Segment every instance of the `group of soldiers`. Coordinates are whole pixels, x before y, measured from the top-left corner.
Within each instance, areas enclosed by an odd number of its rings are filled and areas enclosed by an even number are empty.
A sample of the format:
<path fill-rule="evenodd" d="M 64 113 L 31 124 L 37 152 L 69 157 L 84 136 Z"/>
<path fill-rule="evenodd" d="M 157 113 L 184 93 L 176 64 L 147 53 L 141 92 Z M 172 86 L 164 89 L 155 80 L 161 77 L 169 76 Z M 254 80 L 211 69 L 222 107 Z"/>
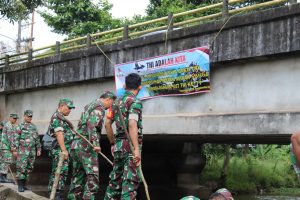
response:
<path fill-rule="evenodd" d="M 18 185 L 18 191 L 23 193 L 25 189 L 29 189 L 26 187 L 26 183 L 29 174 L 33 169 L 34 164 L 36 156 L 41 156 L 41 145 L 39 136 L 37 130 L 36 126 L 32 123 L 33 112 L 30 110 L 26 110 L 24 113 L 24 121 L 20 124 L 18 124 L 18 115 L 14 113 L 10 114 L 9 121 L 5 122 L 0 122 L 0 131 L 1 135 L 0 146 L 0 183 L 13 183 L 14 181 L 7 179 L 7 175 L 9 172 L 11 173 L 10 165 L 14 163 L 16 164 L 16 174 Z"/>
<path fill-rule="evenodd" d="M 104 122 L 108 138 L 111 145 L 111 151 L 114 158 L 113 169 L 109 176 L 110 180 L 105 195 L 105 200 L 120 199 L 136 199 L 138 185 L 141 181 L 138 171 L 138 167 L 141 163 L 142 133 L 142 104 L 136 97 L 141 89 L 141 78 L 138 74 L 132 73 L 125 77 L 125 94 L 118 99 L 112 92 L 107 91 L 100 95 L 100 97 L 85 106 L 80 118 L 76 131 L 70 121 L 66 118 L 75 107 L 72 100 L 68 98 L 63 98 L 59 100 L 58 108 L 51 118 L 49 128 L 47 134 L 55 139 L 57 143 L 49 152 L 49 155 L 52 159 L 52 168 L 48 188 L 49 193 L 56 188 L 55 200 L 63 199 L 63 195 L 70 165 L 72 165 L 72 172 L 71 183 L 68 195 L 68 199 L 94 199 L 99 189 L 99 179 L 98 154 L 101 150 L 100 145 L 100 136 Z M 10 119 L 4 126 L 1 141 L 2 146 L 0 159 L 1 165 L 0 170 L 1 174 L 0 179 L 1 182 L 12 182 L 6 178 L 9 166 L 12 162 L 13 155 L 17 158 L 16 166 L 17 170 L 18 188 L 20 192 L 26 190 L 25 184 L 28 177 L 28 173 L 32 170 L 35 156 L 41 156 L 41 146 L 36 127 L 31 122 L 33 112 L 27 109 L 24 114 L 24 122 L 18 126 L 16 122 L 19 117 L 15 114 L 11 114 Z M 64 159 L 60 173 L 57 187 L 53 188 L 54 181 L 59 159 L 62 152 Z M 112 125 L 114 122 L 116 126 L 116 132 L 113 131 Z M 131 144 L 134 150 L 129 149 Z M 109 111 L 105 116 L 105 110 Z"/>

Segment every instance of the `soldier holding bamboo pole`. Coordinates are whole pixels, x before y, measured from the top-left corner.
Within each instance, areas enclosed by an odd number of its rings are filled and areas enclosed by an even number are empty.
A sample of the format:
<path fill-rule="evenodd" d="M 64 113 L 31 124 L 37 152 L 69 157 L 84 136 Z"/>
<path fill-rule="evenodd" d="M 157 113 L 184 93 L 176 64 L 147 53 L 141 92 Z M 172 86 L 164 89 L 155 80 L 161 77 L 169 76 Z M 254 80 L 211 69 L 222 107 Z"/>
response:
<path fill-rule="evenodd" d="M 62 199 L 62 194 L 65 187 L 65 183 L 67 179 L 69 167 L 70 160 L 69 156 L 70 150 L 70 146 L 73 140 L 72 124 L 64 118 L 70 114 L 71 110 L 75 108 L 73 101 L 67 98 L 60 99 L 57 111 L 52 115 L 49 128 L 49 135 L 56 138 L 58 144 L 48 153 L 52 159 L 52 168 L 48 188 L 49 193 L 51 192 L 55 176 L 56 169 L 58 165 L 59 160 L 59 156 L 62 151 L 65 157 L 61 170 L 56 192 L 55 199 L 58 200 Z"/>
<path fill-rule="evenodd" d="M 109 176 L 110 180 L 106 191 L 105 200 L 118 199 L 129 199 L 131 200 L 136 199 L 137 191 L 140 181 L 139 172 L 138 167 L 141 163 L 142 135 L 142 104 L 136 97 L 141 89 L 141 77 L 137 74 L 132 73 L 125 77 L 125 81 L 126 93 L 118 99 L 118 105 L 113 105 L 111 110 L 107 118 L 105 125 L 110 144 L 112 145 L 112 151 L 114 158 L 114 164 L 113 169 Z M 133 152 L 131 152 L 129 140 L 124 129 L 120 118 L 118 108 L 120 110 L 124 118 L 125 123 L 129 133 L 133 148 Z M 116 122 L 116 132 L 114 135 L 112 128 L 112 123 Z"/>
<path fill-rule="evenodd" d="M 100 151 L 100 136 L 104 120 L 105 114 L 105 110 L 111 107 L 116 97 L 112 92 L 106 91 L 97 99 L 85 106 L 84 110 L 79 121 L 77 134 L 79 134 L 82 136 L 76 135 L 72 143 L 71 148 L 71 155 L 73 163 L 73 168 L 72 179 L 68 199 L 76 199 L 93 200 L 99 188 L 99 177 L 98 154 Z M 84 139 L 88 140 L 92 145 L 91 145 L 86 141 Z"/>

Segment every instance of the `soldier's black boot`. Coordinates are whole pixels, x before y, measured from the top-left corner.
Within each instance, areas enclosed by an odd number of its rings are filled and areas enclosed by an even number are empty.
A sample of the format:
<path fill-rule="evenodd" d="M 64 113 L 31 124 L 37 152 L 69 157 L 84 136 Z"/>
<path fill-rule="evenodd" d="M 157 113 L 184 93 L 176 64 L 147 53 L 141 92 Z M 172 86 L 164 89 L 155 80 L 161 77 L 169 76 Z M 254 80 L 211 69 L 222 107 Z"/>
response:
<path fill-rule="evenodd" d="M 62 190 L 57 190 L 55 196 L 55 200 L 63 200 L 62 195 Z"/>
<path fill-rule="evenodd" d="M 18 180 L 18 192 L 24 192 L 24 181 L 25 180 L 22 179 Z"/>
<path fill-rule="evenodd" d="M 7 179 L 7 174 L 2 174 L 2 179 L 3 177 L 2 183 L 14 183 L 11 179 Z"/>
<path fill-rule="evenodd" d="M 0 173 L 0 183 L 3 183 L 4 179 L 3 180 L 3 175 L 4 174 Z"/>

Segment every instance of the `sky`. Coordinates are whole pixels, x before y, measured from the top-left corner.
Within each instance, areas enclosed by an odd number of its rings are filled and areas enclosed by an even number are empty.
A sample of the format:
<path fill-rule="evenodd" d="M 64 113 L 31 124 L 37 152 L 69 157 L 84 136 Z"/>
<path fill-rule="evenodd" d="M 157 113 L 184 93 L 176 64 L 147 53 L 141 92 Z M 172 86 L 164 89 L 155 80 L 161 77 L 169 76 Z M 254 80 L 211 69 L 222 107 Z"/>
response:
<path fill-rule="evenodd" d="M 119 18 L 126 17 L 131 18 L 135 14 L 145 15 L 145 10 L 150 0 L 107 0 L 114 5 L 111 11 L 113 17 Z M 50 45 L 55 44 L 56 41 L 61 41 L 66 37 L 61 35 L 57 34 L 51 32 L 51 28 L 47 26 L 43 20 L 43 18 L 36 13 L 35 16 L 35 21 L 33 35 L 35 39 L 33 43 L 33 48 L 37 48 Z M 1 41 L 15 49 L 15 44 L 14 40 L 16 40 L 17 36 L 17 23 L 11 25 L 8 21 L 0 20 L 0 41 Z M 28 38 L 30 35 L 30 26 L 24 26 L 22 31 L 22 38 Z"/>

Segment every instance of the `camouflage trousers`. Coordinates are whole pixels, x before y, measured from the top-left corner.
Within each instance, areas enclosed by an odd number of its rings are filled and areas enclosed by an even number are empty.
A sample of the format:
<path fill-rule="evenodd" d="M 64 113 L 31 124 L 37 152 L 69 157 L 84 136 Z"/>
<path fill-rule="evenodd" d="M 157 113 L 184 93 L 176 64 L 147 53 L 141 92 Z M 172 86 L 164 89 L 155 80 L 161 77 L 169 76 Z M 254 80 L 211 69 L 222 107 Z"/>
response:
<path fill-rule="evenodd" d="M 60 147 L 57 147 L 49 152 L 49 155 L 52 159 L 51 175 L 50 175 L 48 187 L 48 191 L 51 192 L 53 184 L 55 178 L 55 174 L 58 164 L 59 160 L 59 156 L 61 152 Z M 68 160 L 64 160 L 61 170 L 58 184 L 57 189 L 58 190 L 64 190 L 66 181 L 68 176 L 70 159 L 70 155 Z M 65 145 L 68 152 L 70 152 L 70 147 L 69 145 Z"/>
<path fill-rule="evenodd" d="M 94 200 L 97 193 L 99 189 L 99 183 L 98 154 L 91 149 L 86 151 L 81 149 L 72 149 L 71 152 L 73 166 L 72 179 L 70 189 L 68 196 L 68 199 L 75 200 L 75 199 Z"/>
<path fill-rule="evenodd" d="M 132 200 L 136 199 L 137 191 L 140 181 L 140 176 L 138 170 L 133 161 L 133 157 L 132 154 L 125 151 L 118 151 L 114 152 L 114 162 L 113 169 L 109 176 L 110 179 L 109 184 L 107 188 L 104 200 L 120 200 L 118 199 L 127 200 Z"/>
<path fill-rule="evenodd" d="M 36 148 L 24 147 L 20 146 L 19 149 L 16 164 L 17 176 L 16 174 L 17 179 L 22 179 L 27 180 L 29 174 L 33 169 L 36 156 Z"/>
<path fill-rule="evenodd" d="M 9 165 L 13 163 L 13 158 L 12 153 L 8 150 L 0 150 L 0 173 L 5 174 L 9 173 L 8 172 Z"/>

